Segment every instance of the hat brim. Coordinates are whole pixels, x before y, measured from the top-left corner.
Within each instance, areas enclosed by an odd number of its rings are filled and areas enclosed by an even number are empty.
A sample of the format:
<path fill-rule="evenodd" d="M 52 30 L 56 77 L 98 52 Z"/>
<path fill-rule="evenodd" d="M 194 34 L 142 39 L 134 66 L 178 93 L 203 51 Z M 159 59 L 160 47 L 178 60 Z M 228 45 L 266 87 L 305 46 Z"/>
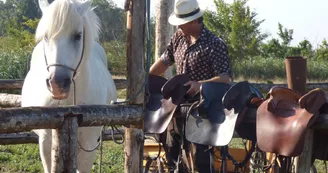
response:
<path fill-rule="evenodd" d="M 185 24 L 194 20 L 197 19 L 203 15 L 205 11 L 204 9 L 200 9 L 200 11 L 194 15 L 189 17 L 184 18 L 180 18 L 176 17 L 175 13 L 174 12 L 172 13 L 171 14 L 168 20 L 168 22 L 172 25 L 176 26 Z"/>

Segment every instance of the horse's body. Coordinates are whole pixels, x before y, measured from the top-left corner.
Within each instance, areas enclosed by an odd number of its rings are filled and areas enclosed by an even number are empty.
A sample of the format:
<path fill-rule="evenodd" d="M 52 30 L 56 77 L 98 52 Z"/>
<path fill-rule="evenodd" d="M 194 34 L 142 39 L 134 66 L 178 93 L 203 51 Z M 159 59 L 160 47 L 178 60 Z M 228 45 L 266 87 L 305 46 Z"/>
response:
<path fill-rule="evenodd" d="M 117 91 L 112 77 L 107 68 L 107 60 L 106 55 L 102 47 L 96 42 L 98 38 L 98 19 L 90 7 L 91 3 L 89 0 L 81 2 L 76 0 L 56 0 L 50 6 L 46 0 L 39 0 L 40 8 L 42 9 L 43 15 L 38 26 L 36 34 L 36 39 L 38 43 L 33 51 L 31 62 L 31 67 L 25 79 L 22 91 L 22 107 L 33 106 L 48 106 L 73 105 L 74 101 L 73 93 L 75 92 L 75 102 L 77 105 L 86 104 L 109 104 L 117 99 Z M 51 172 L 52 133 L 52 129 L 33 130 L 39 135 L 39 145 L 40 153 L 45 173 Z M 78 130 L 78 143 L 85 149 L 91 149 L 95 147 L 101 131 L 101 127 L 80 127 Z M 90 172 L 96 155 L 95 151 L 91 152 L 85 152 L 79 146 L 77 160 L 78 172 Z M 73 88 L 73 79 L 75 83 L 75 91 Z"/>

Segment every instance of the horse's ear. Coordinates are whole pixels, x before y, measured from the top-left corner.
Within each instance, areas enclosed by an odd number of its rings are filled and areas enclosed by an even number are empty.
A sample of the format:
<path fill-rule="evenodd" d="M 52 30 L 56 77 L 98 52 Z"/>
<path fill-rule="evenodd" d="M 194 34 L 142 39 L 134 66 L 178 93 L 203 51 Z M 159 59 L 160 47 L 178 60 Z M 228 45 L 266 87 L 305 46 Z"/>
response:
<path fill-rule="evenodd" d="M 41 10 L 43 14 L 45 10 L 49 5 L 49 4 L 48 0 L 38 0 L 40 9 L 41 9 Z"/>
<path fill-rule="evenodd" d="M 85 1 L 81 3 L 80 7 L 78 8 L 78 12 L 79 12 L 81 16 L 83 16 L 87 10 L 91 7 L 92 3 L 92 1 L 90 0 L 85 0 Z"/>

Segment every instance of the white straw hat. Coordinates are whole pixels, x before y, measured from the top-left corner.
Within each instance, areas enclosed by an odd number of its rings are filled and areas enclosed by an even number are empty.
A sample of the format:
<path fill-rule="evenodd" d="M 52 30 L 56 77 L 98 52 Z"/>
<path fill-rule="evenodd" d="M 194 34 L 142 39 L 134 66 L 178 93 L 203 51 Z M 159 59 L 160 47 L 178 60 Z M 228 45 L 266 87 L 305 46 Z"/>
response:
<path fill-rule="evenodd" d="M 182 25 L 189 22 L 194 20 L 200 17 L 204 14 L 204 10 L 200 8 L 198 3 L 197 0 L 177 0 L 177 1 L 175 4 L 174 11 L 170 16 L 168 20 L 171 25 Z"/>

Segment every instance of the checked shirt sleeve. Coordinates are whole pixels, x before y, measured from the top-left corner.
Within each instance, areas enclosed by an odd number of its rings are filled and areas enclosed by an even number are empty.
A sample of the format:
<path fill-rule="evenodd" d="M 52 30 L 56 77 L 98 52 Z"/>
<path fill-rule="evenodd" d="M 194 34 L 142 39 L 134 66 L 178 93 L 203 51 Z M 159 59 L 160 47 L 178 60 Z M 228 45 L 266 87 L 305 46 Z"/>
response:
<path fill-rule="evenodd" d="M 232 77 L 232 75 L 230 67 L 230 62 L 226 45 L 224 44 L 222 40 L 219 40 L 214 43 L 211 51 L 210 54 L 212 61 L 212 67 L 214 71 L 215 75 L 225 75 L 231 77 Z"/>
<path fill-rule="evenodd" d="M 177 37 L 177 33 L 173 35 L 165 50 L 161 56 L 160 58 L 166 65 L 170 66 L 174 64 L 175 63 L 174 58 L 174 53 L 173 51 L 174 43 Z"/>

